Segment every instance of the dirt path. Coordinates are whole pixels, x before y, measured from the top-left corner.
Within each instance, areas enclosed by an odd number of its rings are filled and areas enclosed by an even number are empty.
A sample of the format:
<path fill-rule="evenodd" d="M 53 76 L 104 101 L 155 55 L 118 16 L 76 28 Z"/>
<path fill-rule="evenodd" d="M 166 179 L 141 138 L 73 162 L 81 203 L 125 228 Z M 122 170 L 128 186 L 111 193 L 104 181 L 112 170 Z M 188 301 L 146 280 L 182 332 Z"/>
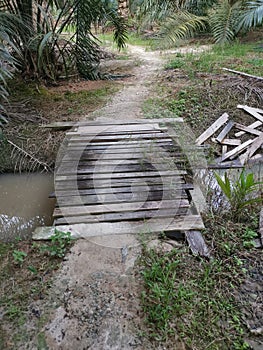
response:
<path fill-rule="evenodd" d="M 77 240 L 58 274 L 50 294 L 50 302 L 53 308 L 50 319 L 43 328 L 44 337 L 49 349 L 92 349 L 96 350 L 103 349 L 152 349 L 151 344 L 147 344 L 139 334 L 142 319 L 139 303 L 139 297 L 140 287 L 136 278 L 133 267 L 140 251 L 140 246 L 135 236 L 112 236 L 105 238 L 101 237 L 88 240 Z M 111 102 L 104 108 L 95 112 L 92 116 L 96 116 L 101 120 L 107 118 L 122 119 L 142 117 L 142 105 L 148 94 L 150 85 L 154 82 L 155 75 L 162 66 L 164 61 L 155 53 L 145 52 L 143 48 L 129 47 L 131 54 L 142 61 L 141 65 L 136 67 L 134 73 L 134 79 L 118 93 L 114 96 Z"/>

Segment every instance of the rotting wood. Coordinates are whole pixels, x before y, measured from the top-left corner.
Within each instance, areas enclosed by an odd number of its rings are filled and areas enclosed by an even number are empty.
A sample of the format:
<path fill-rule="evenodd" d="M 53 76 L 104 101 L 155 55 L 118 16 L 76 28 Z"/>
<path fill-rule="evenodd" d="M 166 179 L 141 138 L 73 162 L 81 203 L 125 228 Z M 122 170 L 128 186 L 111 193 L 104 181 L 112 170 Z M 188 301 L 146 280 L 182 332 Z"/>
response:
<path fill-rule="evenodd" d="M 238 123 L 235 123 L 235 127 L 238 129 L 254 135 L 258 136 L 262 134 L 262 132 L 253 128 L 250 128 Z"/>
<path fill-rule="evenodd" d="M 145 222 L 128 222 L 124 221 L 115 223 L 98 223 L 84 224 L 62 225 L 56 226 L 56 229 L 64 232 L 70 232 L 72 238 L 85 238 L 99 236 L 106 236 L 114 234 L 116 235 L 129 234 L 150 234 L 171 231 L 203 230 L 204 226 L 200 215 L 187 215 L 186 217 L 172 218 L 168 221 L 167 218 L 151 219 Z M 34 231 L 33 236 L 34 240 L 48 239 L 51 238 L 55 231 L 55 227 L 48 228 L 44 227 L 39 227 Z"/>
<path fill-rule="evenodd" d="M 248 126 L 250 129 L 256 129 L 257 127 L 262 125 L 262 123 L 263 122 L 257 121 L 253 123 Z M 245 131 L 240 131 L 236 133 L 235 132 L 235 137 L 239 137 L 245 134 Z"/>
<path fill-rule="evenodd" d="M 192 230 L 190 231 L 185 231 L 185 235 L 186 239 L 191 251 L 194 256 L 199 256 L 207 258 L 210 258 L 210 253 L 208 248 L 200 231 Z"/>
<path fill-rule="evenodd" d="M 226 123 L 229 118 L 229 114 L 225 113 L 219 117 L 211 126 L 196 139 L 196 144 L 199 145 L 200 145 L 213 135 L 222 125 Z"/>
<path fill-rule="evenodd" d="M 236 147 L 232 150 L 228 152 L 224 155 L 222 156 L 221 160 L 222 162 L 234 156 L 236 156 L 249 146 L 253 141 L 254 140 L 249 140 L 245 142 L 239 146 Z"/>
<path fill-rule="evenodd" d="M 263 143 L 263 133 L 261 133 L 261 135 L 255 139 L 254 140 L 250 146 L 244 154 L 240 156 L 240 158 L 241 164 L 245 164 L 254 154 L 261 146 Z"/>
<path fill-rule="evenodd" d="M 220 133 L 216 138 L 216 142 L 217 140 L 220 144 L 224 140 L 226 136 L 231 130 L 234 125 L 234 122 L 230 120 Z"/>
<path fill-rule="evenodd" d="M 236 74 L 250 78 L 252 78 L 258 80 L 263 80 L 263 77 L 251 75 L 251 74 L 246 73 L 231 69 L 226 68 L 222 68 L 222 70 L 223 70 Z"/>

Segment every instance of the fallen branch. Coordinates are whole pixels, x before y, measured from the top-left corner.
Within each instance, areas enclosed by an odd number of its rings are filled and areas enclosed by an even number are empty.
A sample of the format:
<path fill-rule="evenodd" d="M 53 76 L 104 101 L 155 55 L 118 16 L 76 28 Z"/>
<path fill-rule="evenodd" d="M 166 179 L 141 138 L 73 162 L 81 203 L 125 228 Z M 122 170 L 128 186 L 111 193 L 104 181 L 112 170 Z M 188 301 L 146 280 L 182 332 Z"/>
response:
<path fill-rule="evenodd" d="M 242 72 L 226 68 L 222 68 L 223 70 L 236 74 L 244 76 L 258 80 L 262 80 L 263 82 L 263 77 L 256 76 L 252 75 Z"/>

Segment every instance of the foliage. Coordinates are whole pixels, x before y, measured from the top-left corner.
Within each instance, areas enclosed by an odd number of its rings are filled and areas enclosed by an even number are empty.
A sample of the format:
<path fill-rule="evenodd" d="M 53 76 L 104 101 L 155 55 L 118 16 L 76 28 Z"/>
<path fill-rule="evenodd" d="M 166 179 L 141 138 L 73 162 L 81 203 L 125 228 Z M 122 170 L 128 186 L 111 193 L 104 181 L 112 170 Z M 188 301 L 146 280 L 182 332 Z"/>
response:
<path fill-rule="evenodd" d="M 219 174 L 215 172 L 215 176 L 218 183 L 221 189 L 227 198 L 231 207 L 231 213 L 233 218 L 239 218 L 243 209 L 244 208 L 250 206 L 255 203 L 262 202 L 262 200 L 260 196 L 251 199 L 251 193 L 256 194 L 254 193 L 258 190 L 258 186 L 262 183 L 258 182 L 255 182 L 254 178 L 254 174 L 252 173 L 245 174 L 244 169 L 238 178 L 235 182 L 231 182 L 226 171 L 224 175 L 224 181 Z"/>
<path fill-rule="evenodd" d="M 14 250 L 12 254 L 15 262 L 21 264 L 24 262 L 25 257 L 27 257 L 27 253 L 24 252 L 19 250 Z"/>
<path fill-rule="evenodd" d="M 92 35 L 91 28 L 92 22 L 101 14 L 114 24 L 115 32 L 115 39 L 120 48 L 123 46 L 126 38 L 126 27 L 122 20 L 114 9 L 105 9 L 102 1 L 92 0 L 93 1 L 75 0 L 55 1 L 49 0 L 44 2 L 39 0 L 26 2 L 22 3 L 18 0 L 11 2 L 7 0 L 1 0 L 1 15 L 3 18 L 7 17 L 11 14 L 22 21 L 23 26 L 16 26 L 14 22 L 15 32 L 10 34 L 10 39 L 13 45 L 20 54 L 18 58 L 20 65 L 19 67 L 23 74 L 36 78 L 43 78 L 55 80 L 62 75 L 68 75 L 77 67 L 80 73 L 88 78 L 93 78 L 97 76 L 93 74 L 99 62 L 99 52 L 97 39 Z M 75 30 L 71 36 L 65 36 L 64 32 L 70 24 Z M 84 61 L 87 68 L 83 69 Z"/>
<path fill-rule="evenodd" d="M 155 23 L 161 27 L 161 37 L 173 43 L 180 39 L 192 36 L 196 33 L 204 31 L 209 32 L 210 30 L 216 43 L 223 43 L 232 41 L 240 32 L 249 30 L 251 28 L 262 24 L 263 18 L 263 4 L 262 0 L 251 1 L 235 0 L 209 1 L 197 0 L 169 1 L 163 2 L 159 0 L 145 0 L 140 8 L 138 19 L 143 17 L 142 24 L 147 25 Z"/>
<path fill-rule="evenodd" d="M 49 253 L 51 257 L 62 258 L 65 256 L 67 249 L 71 243 L 72 240 L 70 232 L 65 232 L 67 233 L 57 230 L 56 229 L 54 234 L 51 238 L 51 243 L 50 245 L 46 245 L 41 247 L 41 250 Z"/>

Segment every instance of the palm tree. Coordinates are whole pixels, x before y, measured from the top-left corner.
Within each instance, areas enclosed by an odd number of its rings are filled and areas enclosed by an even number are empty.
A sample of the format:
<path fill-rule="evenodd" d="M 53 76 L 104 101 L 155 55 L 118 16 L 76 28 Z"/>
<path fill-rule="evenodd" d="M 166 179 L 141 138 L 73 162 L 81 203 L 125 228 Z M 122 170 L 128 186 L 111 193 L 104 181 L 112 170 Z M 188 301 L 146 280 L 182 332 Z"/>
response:
<path fill-rule="evenodd" d="M 93 0 L 11 0 L 0 0 L 0 9 L 2 16 L 7 16 L 11 14 L 22 21 L 23 26 L 17 27 L 15 35 L 10 35 L 10 39 L 20 53 L 18 59 L 22 73 L 28 75 L 38 78 L 45 78 L 55 80 L 63 72 L 66 76 L 71 70 L 76 68 L 78 72 L 88 78 L 96 78 L 95 70 L 99 61 L 98 41 L 93 35 L 91 29 L 92 22 L 99 16 L 103 16 L 113 23 L 115 30 L 115 39 L 119 47 L 124 46 L 126 35 L 126 27 L 124 22 L 113 9 L 105 8 L 103 1 Z M 70 37 L 63 35 L 63 33 L 70 24 L 75 30 Z"/>

